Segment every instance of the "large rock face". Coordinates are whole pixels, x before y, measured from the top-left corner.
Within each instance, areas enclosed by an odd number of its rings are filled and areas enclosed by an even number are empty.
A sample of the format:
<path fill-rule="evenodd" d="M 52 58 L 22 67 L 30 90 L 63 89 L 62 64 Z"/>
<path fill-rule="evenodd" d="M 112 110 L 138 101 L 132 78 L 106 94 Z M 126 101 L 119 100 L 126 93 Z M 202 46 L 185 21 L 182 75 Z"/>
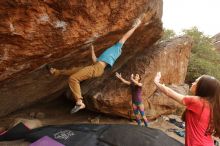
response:
<path fill-rule="evenodd" d="M 97 42 L 96 51 L 101 50 L 112 44 L 120 38 L 122 34 L 130 28 L 133 21 L 141 14 L 145 13 L 144 23 L 152 20 L 158 24 L 161 17 L 161 10 L 162 6 L 160 0 L 153 1 L 139 0 L 136 2 L 129 0 L 123 2 L 119 0 L 97 1 L 87 0 L 83 1 L 69 0 L 44 0 L 46 1 L 36 0 L 31 1 L 29 0 L 1 0 L 0 5 L 1 16 L 0 29 L 1 52 L 0 77 L 0 81 L 13 77 L 24 75 L 42 65 L 46 62 L 50 62 L 63 57 L 71 53 L 74 53 L 75 64 L 89 61 L 86 58 L 88 52 L 83 49 L 85 45 L 91 42 Z M 142 30 L 147 34 L 142 40 L 152 43 L 149 31 L 143 24 Z M 157 36 L 158 32 L 152 36 Z M 158 27 L 152 30 L 158 30 Z M 136 40 L 140 40 L 139 36 Z M 159 26 L 159 33 L 161 30 Z"/>
<path fill-rule="evenodd" d="M 124 1 L 118 0 L 86 0 L 82 1 L 70 0 L 1 0 L 0 3 L 0 94 L 0 117 L 21 108 L 28 106 L 36 102 L 57 97 L 63 93 L 67 84 L 65 78 L 54 78 L 49 75 L 43 66 L 47 63 L 51 63 L 54 67 L 65 68 L 72 66 L 82 66 L 90 64 L 91 60 L 88 48 L 88 44 L 93 43 L 97 54 L 98 55 L 105 49 L 117 41 L 124 33 L 130 29 L 135 19 L 144 14 L 143 23 L 126 43 L 123 49 L 123 53 L 116 65 L 113 71 L 123 65 L 138 52 L 145 50 L 154 43 L 161 37 L 162 27 L 161 19 L 162 13 L 162 0 L 128 0 Z M 84 93 L 91 91 L 89 86 L 85 86 Z M 107 74 L 111 73 L 112 71 L 107 71 Z M 147 54 L 152 56 L 154 54 Z"/>
<path fill-rule="evenodd" d="M 156 86 L 154 85 L 153 80 L 156 74 L 156 72 L 161 71 L 162 77 L 161 82 L 168 84 L 172 84 L 171 83 L 179 85 L 184 84 L 191 49 L 192 45 L 192 41 L 190 38 L 183 36 L 184 37 L 176 38 L 167 42 L 163 42 L 157 45 L 144 50 L 137 54 L 124 65 L 119 69 L 117 71 L 122 73 L 123 77 L 129 80 L 131 74 L 136 73 L 140 74 L 142 78 L 143 87 L 143 91 L 142 95 L 146 109 L 147 116 L 151 118 L 155 117 L 162 114 L 173 110 L 180 105 L 179 105 L 167 97 L 162 96 L 157 94 L 155 95 Z M 105 77 L 100 79 L 100 82 L 97 81 L 93 83 L 90 89 L 90 92 L 87 92 L 86 96 L 87 106 L 90 109 L 95 111 L 117 115 L 125 117 L 131 117 L 133 113 L 131 105 L 131 95 L 129 86 L 122 84 L 113 74 L 106 74 Z M 176 90 L 183 90 L 180 92 L 187 95 L 187 87 L 179 88 L 175 87 Z M 98 87 L 97 84 L 101 84 Z"/>

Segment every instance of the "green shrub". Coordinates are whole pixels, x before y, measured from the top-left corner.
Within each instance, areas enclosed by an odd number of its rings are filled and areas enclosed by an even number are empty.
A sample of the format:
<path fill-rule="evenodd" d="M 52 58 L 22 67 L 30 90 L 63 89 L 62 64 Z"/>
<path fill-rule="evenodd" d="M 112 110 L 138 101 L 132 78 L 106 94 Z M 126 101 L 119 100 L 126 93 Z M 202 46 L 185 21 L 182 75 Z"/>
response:
<path fill-rule="evenodd" d="M 219 63 L 215 63 L 215 60 L 214 62 L 212 57 L 212 59 L 207 59 L 208 54 L 205 59 L 196 54 L 193 54 L 192 52 L 189 62 L 186 78 L 186 82 L 188 83 L 192 83 L 196 78 L 204 74 L 212 75 L 218 79 L 220 79 L 220 65 Z M 218 59 L 217 57 L 216 59 Z"/>
<path fill-rule="evenodd" d="M 183 30 L 183 32 L 186 36 L 187 35 L 191 36 L 194 42 L 193 44 L 191 56 L 189 62 L 187 74 L 186 78 L 186 82 L 189 83 L 193 82 L 196 78 L 204 74 L 207 74 L 215 77 L 219 79 L 220 79 L 220 54 L 215 51 L 213 46 L 212 41 L 210 37 L 205 35 L 201 32 L 195 27 L 193 27 L 190 29 Z"/>

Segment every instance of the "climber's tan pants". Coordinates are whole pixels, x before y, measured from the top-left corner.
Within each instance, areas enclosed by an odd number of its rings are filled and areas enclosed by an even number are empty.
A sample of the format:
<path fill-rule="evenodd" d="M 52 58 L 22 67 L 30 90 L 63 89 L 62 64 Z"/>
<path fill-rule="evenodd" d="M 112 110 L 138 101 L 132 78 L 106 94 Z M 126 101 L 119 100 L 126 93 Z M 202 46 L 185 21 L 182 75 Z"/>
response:
<path fill-rule="evenodd" d="M 84 67 L 74 68 L 67 70 L 59 70 L 59 74 L 68 75 L 70 75 L 68 82 L 71 90 L 73 94 L 76 101 L 82 100 L 82 98 L 83 98 L 81 94 L 80 83 L 81 81 L 86 80 L 92 78 L 101 76 L 104 72 L 104 68 L 105 68 L 101 63 L 97 62 L 93 65 L 92 65 Z"/>

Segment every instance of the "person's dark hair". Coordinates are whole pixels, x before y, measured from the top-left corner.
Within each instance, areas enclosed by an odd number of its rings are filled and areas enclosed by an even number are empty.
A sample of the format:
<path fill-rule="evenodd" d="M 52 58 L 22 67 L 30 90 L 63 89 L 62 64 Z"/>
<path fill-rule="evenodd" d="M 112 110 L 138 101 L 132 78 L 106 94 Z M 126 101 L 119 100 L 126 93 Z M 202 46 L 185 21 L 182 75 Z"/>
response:
<path fill-rule="evenodd" d="M 140 74 L 138 74 L 139 76 L 139 80 L 140 82 L 142 78 Z"/>
<path fill-rule="evenodd" d="M 220 81 L 211 76 L 206 75 L 202 75 L 204 76 L 201 76 L 197 84 L 196 91 L 195 90 L 195 95 L 207 100 L 208 101 L 209 101 L 211 109 L 210 119 L 209 124 L 207 131 L 208 134 L 213 134 L 219 137 L 220 135 L 220 98 Z"/>

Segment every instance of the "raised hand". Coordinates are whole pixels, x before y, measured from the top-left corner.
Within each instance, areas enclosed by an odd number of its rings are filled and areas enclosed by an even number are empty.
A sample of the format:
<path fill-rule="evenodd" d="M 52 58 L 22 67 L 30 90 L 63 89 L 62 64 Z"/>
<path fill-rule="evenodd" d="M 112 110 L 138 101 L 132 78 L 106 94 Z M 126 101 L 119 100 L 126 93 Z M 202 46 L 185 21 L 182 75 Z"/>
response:
<path fill-rule="evenodd" d="M 134 75 L 132 73 L 131 75 L 131 80 L 135 79 L 134 78 Z"/>
<path fill-rule="evenodd" d="M 121 73 L 116 72 L 116 74 L 115 74 L 117 78 L 119 78 L 120 80 L 121 76 Z"/>
<path fill-rule="evenodd" d="M 154 81 L 155 83 L 159 83 L 160 81 L 161 76 L 161 72 L 157 72 L 156 77 L 155 75 Z"/>
<path fill-rule="evenodd" d="M 140 18 L 139 18 L 135 20 L 133 24 L 133 27 L 138 27 L 141 23 L 141 22 Z"/>

